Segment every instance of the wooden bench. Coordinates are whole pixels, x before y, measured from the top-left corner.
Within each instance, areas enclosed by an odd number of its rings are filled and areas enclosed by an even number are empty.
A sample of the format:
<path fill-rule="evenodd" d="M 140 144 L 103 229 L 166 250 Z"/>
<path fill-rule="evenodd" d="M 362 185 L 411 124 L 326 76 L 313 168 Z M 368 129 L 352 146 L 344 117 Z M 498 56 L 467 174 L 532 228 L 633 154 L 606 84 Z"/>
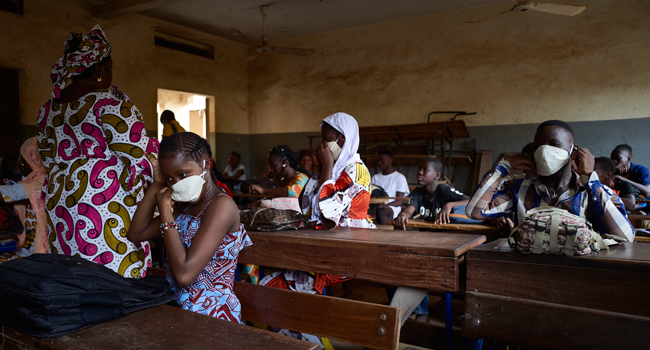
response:
<path fill-rule="evenodd" d="M 471 248 L 481 244 L 485 241 L 485 236 L 478 234 L 457 234 L 446 232 L 429 232 L 352 228 L 339 228 L 332 231 L 312 230 L 308 229 L 292 231 L 268 232 L 248 232 L 253 242 L 252 246 L 241 251 L 239 259 L 240 263 L 324 273 L 354 278 L 365 281 L 395 286 L 400 285 L 421 288 L 445 293 L 446 306 L 451 308 L 451 292 L 459 292 L 464 279 L 463 268 L 465 253 Z M 452 338 L 452 322 L 451 313 L 447 313 L 445 323 L 447 340 Z M 451 348 L 451 341 L 447 341 L 446 347 Z"/>
<path fill-rule="evenodd" d="M 245 320 L 339 340 L 376 349 L 394 350 L 398 348 L 400 319 L 399 308 L 357 301 L 299 292 L 239 282 L 235 282 L 233 289 L 241 304 L 242 318 Z M 165 276 L 165 270 L 157 268 L 148 268 L 148 273 L 159 276 Z"/>
<path fill-rule="evenodd" d="M 183 349 L 217 349 L 240 350 L 267 349 L 316 350 L 321 348 L 315 344 L 287 337 L 282 335 L 184 310 L 172 306 L 162 305 L 135 312 L 125 316 L 82 330 L 56 338 L 42 339 L 29 336 L 16 332 L 6 327 L 2 327 L 2 350 L 29 349 L 84 350 L 109 350 L 120 349 L 129 350 L 168 349 L 172 350 Z"/>
<path fill-rule="evenodd" d="M 589 256 L 535 255 L 511 251 L 507 243 L 495 250 L 505 239 L 501 239 L 470 250 L 467 260 L 467 287 L 462 335 L 473 338 L 483 338 L 532 349 L 647 349 L 650 342 L 650 301 L 646 296 L 650 288 L 650 244 L 625 243 Z"/>

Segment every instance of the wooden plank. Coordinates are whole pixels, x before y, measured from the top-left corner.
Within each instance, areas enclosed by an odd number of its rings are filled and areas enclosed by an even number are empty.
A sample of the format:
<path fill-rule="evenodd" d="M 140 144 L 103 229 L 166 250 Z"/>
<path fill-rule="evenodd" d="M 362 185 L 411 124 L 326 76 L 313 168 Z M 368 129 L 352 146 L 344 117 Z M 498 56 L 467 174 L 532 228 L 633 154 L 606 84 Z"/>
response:
<path fill-rule="evenodd" d="M 234 282 L 234 290 L 242 305 L 242 317 L 248 321 L 257 322 L 294 331 L 322 336 L 376 349 L 397 349 L 400 329 L 399 308 L 357 301 L 274 288 L 239 282 Z M 319 310 L 316 315 L 308 310 Z"/>
<path fill-rule="evenodd" d="M 429 349 L 446 349 L 444 320 L 441 324 L 431 324 L 409 320 L 407 320 L 400 330 L 400 342 L 403 343 L 418 346 Z M 460 332 L 460 328 L 454 326 L 452 344 L 454 350 L 462 350 L 466 349 L 465 344 L 465 339 L 462 338 Z"/>
<path fill-rule="evenodd" d="M 635 235 L 634 242 L 650 243 L 650 237 L 636 236 Z"/>
<path fill-rule="evenodd" d="M 367 250 L 446 257 L 458 257 L 464 254 L 470 249 L 485 242 L 485 237 L 480 234 L 473 234 L 459 235 L 449 232 L 422 232 L 416 231 L 398 232 L 391 230 L 356 228 L 339 227 L 332 231 L 307 229 L 273 232 L 264 232 L 248 231 L 249 235 L 254 242 L 266 240 L 275 244 L 280 248 L 286 243 L 294 243 L 315 246 L 338 248 L 348 248 L 356 250 L 362 254 Z"/>
<path fill-rule="evenodd" d="M 181 0 L 124 0 L 120 1 L 110 1 L 104 4 L 93 6 L 93 16 L 102 19 L 106 19 L 130 13 L 143 11 L 157 7 L 180 1 Z"/>
<path fill-rule="evenodd" d="M 240 263 L 323 273 L 349 277 L 374 282 L 379 282 L 394 285 L 404 285 L 413 287 L 424 288 L 435 291 L 450 291 L 454 292 L 459 290 L 459 260 L 454 257 L 446 257 L 397 253 L 373 250 L 348 248 L 331 246 L 323 246 L 284 242 L 280 244 L 275 241 L 267 239 L 260 235 L 252 235 L 253 245 L 241 251 L 239 257 Z"/>
<path fill-rule="evenodd" d="M 464 121 L 462 120 L 449 120 L 447 121 L 413 124 L 379 126 L 359 127 L 359 133 L 397 132 L 410 132 L 414 131 L 433 132 L 443 130 L 446 125 L 449 128 L 454 138 L 459 138 L 470 137 L 469 131 Z"/>
<path fill-rule="evenodd" d="M 414 228 L 422 228 L 439 230 L 452 231 L 470 231 L 474 232 L 479 231 L 501 231 L 494 226 L 478 224 L 458 224 L 454 223 L 444 224 L 437 224 L 433 222 L 421 220 L 409 220 L 406 226 Z"/>
<path fill-rule="evenodd" d="M 493 151 L 489 150 L 478 150 L 477 152 L 475 165 L 474 170 L 472 189 L 477 188 L 478 184 L 482 179 L 484 175 L 492 169 L 492 165 Z"/>
<path fill-rule="evenodd" d="M 467 260 L 467 290 L 487 294 L 491 294 L 587 308 L 628 314 L 632 315 L 650 317 L 650 299 L 643 297 L 639 298 L 631 296 L 642 296 L 647 294 L 649 289 L 650 272 L 625 271 L 605 269 L 594 269 L 590 268 L 493 260 L 487 260 L 471 258 Z"/>
<path fill-rule="evenodd" d="M 517 251 L 512 251 L 507 244 L 501 244 L 506 240 L 504 238 L 473 248 L 468 254 L 468 259 L 476 259 L 510 261 L 539 264 L 546 264 L 564 266 L 572 266 L 594 268 L 601 268 L 617 270 L 631 271 L 650 272 L 650 245 L 627 242 L 620 245 L 612 246 L 607 250 L 603 250 L 599 253 L 582 256 L 549 255 L 543 254 L 538 255 L 534 254 L 523 254 Z M 493 249 L 498 246 L 498 250 Z"/>
<path fill-rule="evenodd" d="M 50 349 L 92 349 L 96 350 L 131 349 L 227 349 L 279 349 L 312 350 L 321 349 L 317 345 L 259 329 L 164 305 L 132 313 L 123 317 L 100 324 L 93 327 L 68 334 L 59 338 L 41 339 L 27 336 L 13 331 L 6 327 L 1 330 L 5 340 L 9 340 L 9 348 L 23 349 L 27 348 Z"/>
<path fill-rule="evenodd" d="M 375 197 L 370 199 L 370 204 L 382 204 L 398 200 L 404 201 L 406 204 L 410 203 L 410 197 Z"/>
<path fill-rule="evenodd" d="M 501 341 L 531 349 L 647 349 L 650 342 L 650 318 L 576 307 L 473 292 L 468 292 L 466 298 L 466 310 L 461 333 L 464 337 L 479 338 Z M 603 302 L 616 302 L 616 300 L 603 300 Z"/>

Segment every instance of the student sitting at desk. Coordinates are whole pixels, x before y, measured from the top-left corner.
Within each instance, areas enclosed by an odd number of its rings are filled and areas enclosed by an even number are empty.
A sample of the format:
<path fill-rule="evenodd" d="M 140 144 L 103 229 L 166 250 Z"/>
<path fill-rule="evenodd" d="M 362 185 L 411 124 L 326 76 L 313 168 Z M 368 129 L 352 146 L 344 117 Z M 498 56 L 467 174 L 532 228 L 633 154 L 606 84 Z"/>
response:
<path fill-rule="evenodd" d="M 239 153 L 233 151 L 229 156 L 228 160 L 228 164 L 224 171 L 222 175 L 226 181 L 225 181 L 230 187 L 234 192 L 240 192 L 241 182 L 246 180 L 246 176 L 245 169 L 244 165 L 240 163 L 241 161 L 241 157 Z"/>
<path fill-rule="evenodd" d="M 423 220 L 434 221 L 438 224 L 446 224 L 450 222 L 450 212 L 456 207 L 466 205 L 470 198 L 447 184 L 438 184 L 442 170 L 442 162 L 436 158 L 425 158 L 420 164 L 417 175 L 418 184 L 422 187 L 417 187 L 409 196 L 411 200 L 408 206 L 400 212 L 395 221 L 394 228 L 399 229 L 406 230 L 406 225 L 416 212 Z"/>
<path fill-rule="evenodd" d="M 233 200 L 218 189 L 208 173 L 211 155 L 210 146 L 206 140 L 191 132 L 173 134 L 160 143 L 159 160 L 149 155 L 153 170 L 154 183 L 146 190 L 144 198 L 139 204 L 127 233 L 127 237 L 132 243 L 140 242 L 162 236 L 167 254 L 167 267 L 166 276 L 176 294 L 176 299 L 183 309 L 234 322 L 241 323 L 241 305 L 232 289 L 238 254 L 252 243 L 239 219 L 238 209 Z M 154 209 L 156 204 L 161 214 L 154 218 Z"/>
<path fill-rule="evenodd" d="M 636 190 L 634 194 L 636 199 L 645 198 L 650 197 L 650 170 L 643 165 L 631 163 L 633 157 L 632 153 L 632 149 L 629 145 L 623 144 L 618 146 L 611 152 L 611 158 L 617 166 L 616 173 L 614 177 L 615 186 L 617 190 L 625 183 L 629 184 Z"/>
<path fill-rule="evenodd" d="M 601 234 L 611 234 L 623 237 L 632 242 L 634 234 L 630 223 L 627 219 L 623 204 L 605 190 L 594 170 L 594 157 L 587 149 L 575 147 L 573 130 L 567 123 L 557 120 L 550 120 L 539 125 L 534 140 L 536 150 L 533 157 L 528 154 L 521 153 L 500 161 L 492 171 L 485 175 L 466 208 L 467 215 L 474 219 L 486 219 L 512 216 L 514 222 L 508 218 L 510 229 L 522 223 L 525 213 L 532 208 L 547 206 L 554 206 L 589 220 L 597 227 Z M 534 171 L 539 175 L 534 179 L 524 179 L 512 180 L 502 191 L 495 191 L 501 179 L 514 169 Z M 577 164 L 577 173 L 571 170 L 571 159 Z"/>
<path fill-rule="evenodd" d="M 298 198 L 309 178 L 305 173 L 306 171 L 299 165 L 297 156 L 287 145 L 278 145 L 272 149 L 267 158 L 271 172 L 276 184 L 276 188 L 265 188 L 256 184 L 250 184 L 250 193 L 257 194 L 262 194 L 275 197 L 289 197 Z"/>
<path fill-rule="evenodd" d="M 372 176 L 372 184 L 382 187 L 390 197 L 406 197 L 410 192 L 406 178 L 404 175 L 394 170 L 392 166 L 393 159 L 393 155 L 391 151 L 387 149 L 383 149 L 378 152 L 377 163 L 382 172 Z M 377 213 L 376 217 L 379 225 L 385 225 L 391 221 L 401 212 L 402 200 L 395 200 L 381 205 L 377 208 Z"/>
<path fill-rule="evenodd" d="M 594 170 L 598 175 L 600 182 L 614 192 L 621 199 L 624 204 L 626 209 L 630 211 L 635 209 L 635 205 L 634 188 L 628 183 L 622 182 L 624 183 L 619 184 L 619 189 L 614 189 L 614 181 L 612 180 L 616 171 L 616 166 L 612 159 L 605 157 L 597 157 L 594 162 Z"/>
<path fill-rule="evenodd" d="M 374 224 L 366 218 L 370 201 L 370 176 L 368 170 L 357 152 L 359 145 L 359 128 L 356 120 L 350 115 L 343 113 L 336 113 L 325 118 L 321 124 L 322 143 L 318 145 L 316 152 L 322 166 L 321 174 L 312 177 L 305 187 L 300 199 L 301 207 L 304 215 L 311 215 L 312 226 L 317 229 L 333 229 L 338 226 L 349 227 L 376 228 Z"/>

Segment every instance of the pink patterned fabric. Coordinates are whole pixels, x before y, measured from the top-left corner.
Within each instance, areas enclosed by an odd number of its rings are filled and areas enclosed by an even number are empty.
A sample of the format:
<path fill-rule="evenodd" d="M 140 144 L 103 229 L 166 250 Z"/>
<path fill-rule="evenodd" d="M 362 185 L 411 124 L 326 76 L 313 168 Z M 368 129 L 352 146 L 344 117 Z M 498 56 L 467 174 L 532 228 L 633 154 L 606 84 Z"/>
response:
<path fill-rule="evenodd" d="M 240 224 L 239 231 L 225 235 L 216 253 L 196 279 L 192 285 L 184 288 L 178 288 L 169 264 L 167 264 L 166 273 L 167 279 L 176 293 L 176 299 L 181 305 L 183 309 L 234 322 L 241 323 L 241 305 L 233 290 L 234 275 L 237 264 L 237 260 L 239 252 L 253 243 L 244 229 L 244 225 Z M 176 218 L 179 233 L 185 247 L 189 248 L 201 225 L 201 218 L 205 209 L 196 217 L 183 213 Z"/>
<path fill-rule="evenodd" d="M 89 93 L 70 103 L 61 103 L 51 98 L 40 110 L 38 120 L 38 146 L 41 159 L 49 174 L 43 189 L 50 230 L 49 240 L 52 253 L 75 255 L 103 265 L 126 277 L 143 277 L 151 263 L 151 250 L 148 242 L 134 243 L 125 238 L 138 203 L 144 196 L 144 183 L 151 183 L 153 179 L 151 164 L 146 157 L 146 151 L 156 156 L 158 149 L 158 141 L 147 136 L 142 116 L 137 108 L 125 94 L 113 87 Z"/>

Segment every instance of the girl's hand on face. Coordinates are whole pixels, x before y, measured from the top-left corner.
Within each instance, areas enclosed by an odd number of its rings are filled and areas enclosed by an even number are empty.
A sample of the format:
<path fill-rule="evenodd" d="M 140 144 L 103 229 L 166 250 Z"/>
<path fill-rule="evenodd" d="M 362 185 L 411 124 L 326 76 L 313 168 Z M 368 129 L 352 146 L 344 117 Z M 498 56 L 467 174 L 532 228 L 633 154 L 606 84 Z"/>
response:
<path fill-rule="evenodd" d="M 172 208 L 172 190 L 168 187 L 166 187 L 157 192 L 155 196 L 157 205 L 162 215 L 163 210 L 167 210 L 168 209 L 173 211 Z"/>
<path fill-rule="evenodd" d="M 536 171 L 535 162 L 533 158 L 530 154 L 523 153 L 519 153 L 506 159 L 511 165 L 513 169 L 517 170 L 528 171 Z"/>
<path fill-rule="evenodd" d="M 316 151 L 317 156 L 323 165 L 329 165 L 330 167 L 333 165 L 334 161 L 333 153 L 332 152 L 329 148 L 326 141 L 324 140 L 317 146 Z"/>
<path fill-rule="evenodd" d="M 154 183 L 163 184 L 165 184 L 165 181 L 163 177 L 160 169 L 159 162 L 154 156 L 148 153 L 147 152 L 147 157 L 151 164 L 153 173 Z"/>

